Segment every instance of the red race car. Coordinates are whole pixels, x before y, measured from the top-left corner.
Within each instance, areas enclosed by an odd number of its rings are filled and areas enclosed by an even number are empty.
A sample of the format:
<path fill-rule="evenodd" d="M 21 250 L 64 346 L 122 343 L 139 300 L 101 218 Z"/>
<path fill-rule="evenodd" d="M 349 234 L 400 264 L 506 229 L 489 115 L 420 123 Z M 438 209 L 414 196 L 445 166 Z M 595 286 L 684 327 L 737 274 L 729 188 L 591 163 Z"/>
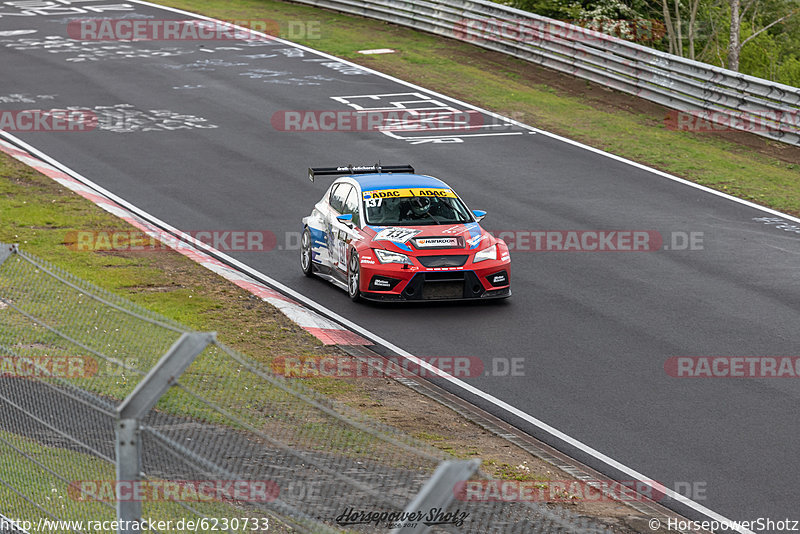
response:
<path fill-rule="evenodd" d="M 416 174 L 411 166 L 350 166 L 309 168 L 309 178 L 313 181 L 316 175 L 338 176 L 308 217 L 303 218 L 301 249 L 301 268 L 307 276 L 317 275 L 346 290 L 352 300 L 403 301 L 508 298 L 510 294 L 510 255 L 506 244 L 481 228 L 478 223 L 487 213 L 477 210 L 470 211 L 462 200 L 445 182 L 429 176 Z"/>

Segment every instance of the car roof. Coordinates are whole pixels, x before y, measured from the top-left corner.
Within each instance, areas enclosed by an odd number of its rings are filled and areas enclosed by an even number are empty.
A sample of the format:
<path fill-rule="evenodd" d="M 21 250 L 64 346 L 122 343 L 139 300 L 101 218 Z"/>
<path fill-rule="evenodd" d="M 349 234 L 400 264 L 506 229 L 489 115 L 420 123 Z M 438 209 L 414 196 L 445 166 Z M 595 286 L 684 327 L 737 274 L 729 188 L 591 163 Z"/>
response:
<path fill-rule="evenodd" d="M 449 186 L 443 181 L 433 177 L 424 175 L 397 173 L 389 174 L 373 174 L 353 175 L 348 177 L 358 182 L 362 191 L 367 191 L 400 188 L 445 188 L 449 189 Z"/>

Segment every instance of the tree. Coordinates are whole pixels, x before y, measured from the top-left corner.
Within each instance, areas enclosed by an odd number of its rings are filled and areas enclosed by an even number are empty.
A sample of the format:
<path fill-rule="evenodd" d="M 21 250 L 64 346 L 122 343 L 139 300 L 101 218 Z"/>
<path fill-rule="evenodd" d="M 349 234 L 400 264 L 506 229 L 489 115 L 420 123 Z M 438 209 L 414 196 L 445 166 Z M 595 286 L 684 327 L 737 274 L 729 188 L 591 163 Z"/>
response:
<path fill-rule="evenodd" d="M 800 88 L 800 16 L 794 16 L 800 9 L 800 0 L 495 0 L 502 3 L 634 41 L 644 45 L 685 57 Z"/>
<path fill-rule="evenodd" d="M 764 18 L 757 16 L 759 4 L 759 0 L 745 0 L 744 4 L 741 4 L 741 0 L 729 0 L 730 4 L 730 32 L 727 53 L 727 68 L 735 71 L 739 71 L 739 61 L 742 47 L 760 34 L 772 27 L 783 22 L 793 15 L 798 11 L 797 7 L 780 17 L 756 30 L 757 18 Z M 745 39 L 741 41 L 741 30 L 742 22 L 748 11 L 752 9 L 752 20 L 751 27 L 752 33 Z"/>
<path fill-rule="evenodd" d="M 674 0 L 673 5 L 671 7 L 668 0 L 662 0 L 662 13 L 668 41 L 669 52 L 682 57 L 687 57 L 684 53 L 684 37 L 688 44 L 688 57 L 693 60 L 696 59 L 696 47 L 698 39 L 698 11 L 702 0 L 687 0 L 689 13 L 688 27 L 686 29 L 686 35 L 684 36 L 684 25 L 683 21 L 681 0 Z"/>
<path fill-rule="evenodd" d="M 689 26 L 688 30 L 689 48 L 689 58 L 693 60 L 695 59 L 695 44 L 697 28 L 697 14 L 700 2 L 700 0 L 692 0 L 691 2 Z"/>

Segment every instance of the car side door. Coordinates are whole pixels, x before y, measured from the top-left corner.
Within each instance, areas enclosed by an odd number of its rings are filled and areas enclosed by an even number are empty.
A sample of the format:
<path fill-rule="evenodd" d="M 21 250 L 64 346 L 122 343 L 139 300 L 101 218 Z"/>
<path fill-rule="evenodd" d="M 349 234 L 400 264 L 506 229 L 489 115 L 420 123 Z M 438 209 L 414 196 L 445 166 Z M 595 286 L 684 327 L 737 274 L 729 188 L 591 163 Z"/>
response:
<path fill-rule="evenodd" d="M 347 252 L 351 249 L 351 245 L 354 240 L 361 240 L 361 235 L 358 229 L 361 227 L 361 194 L 358 187 L 353 187 L 350 192 L 345 202 L 343 214 L 348 214 L 352 217 L 349 224 L 345 224 L 343 230 L 343 238 L 344 244 L 343 257 L 343 261 L 347 261 Z M 347 267 L 343 267 L 343 271 L 347 271 Z"/>
<path fill-rule="evenodd" d="M 336 219 L 337 216 L 345 213 L 347 198 L 354 189 L 349 183 L 339 183 L 331 190 L 330 203 L 331 211 L 327 226 L 328 230 L 327 232 L 328 248 L 330 253 L 331 267 L 335 267 L 344 273 L 347 267 L 346 248 L 348 227 Z"/>

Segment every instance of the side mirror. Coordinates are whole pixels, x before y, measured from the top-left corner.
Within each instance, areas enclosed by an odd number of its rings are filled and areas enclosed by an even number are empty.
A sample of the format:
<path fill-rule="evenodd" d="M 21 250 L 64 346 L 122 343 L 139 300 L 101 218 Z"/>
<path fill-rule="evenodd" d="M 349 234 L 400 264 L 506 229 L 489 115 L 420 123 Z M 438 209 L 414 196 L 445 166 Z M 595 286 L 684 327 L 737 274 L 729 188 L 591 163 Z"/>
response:
<path fill-rule="evenodd" d="M 344 224 L 352 226 L 352 222 L 353 216 L 352 214 L 344 214 L 336 216 L 338 217 L 335 218 L 340 222 Z"/>
<path fill-rule="evenodd" d="M 480 222 L 487 214 L 487 212 L 482 210 L 472 210 L 472 212 L 477 221 Z"/>

